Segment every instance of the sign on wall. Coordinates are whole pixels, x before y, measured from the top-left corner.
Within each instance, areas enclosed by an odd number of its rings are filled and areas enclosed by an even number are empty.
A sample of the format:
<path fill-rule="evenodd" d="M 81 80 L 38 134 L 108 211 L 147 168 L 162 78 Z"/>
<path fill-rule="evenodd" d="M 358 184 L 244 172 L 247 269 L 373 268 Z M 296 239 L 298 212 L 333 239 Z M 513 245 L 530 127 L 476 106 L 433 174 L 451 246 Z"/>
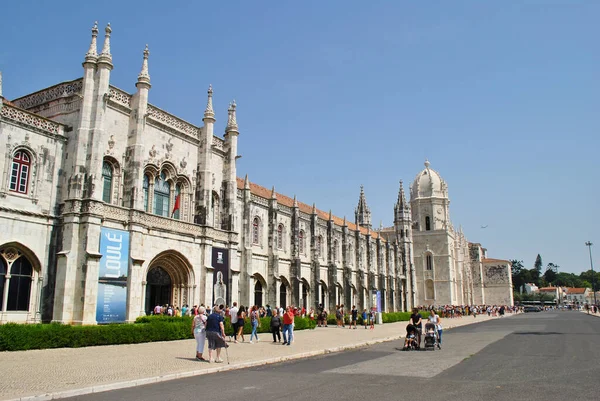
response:
<path fill-rule="evenodd" d="M 127 278 L 129 263 L 129 232 L 125 231 L 101 227 L 100 247 L 99 251 L 102 256 L 100 260 L 99 273 L 98 296 L 97 302 L 96 317 L 97 324 L 106 323 L 124 322 L 126 318 L 127 290 Z"/>
<path fill-rule="evenodd" d="M 212 304 L 221 305 L 228 305 L 231 297 L 229 293 L 230 286 L 229 283 L 229 265 L 228 250 L 224 248 L 218 248 L 212 247 L 212 267 L 214 268 L 213 275 L 213 291 Z"/>

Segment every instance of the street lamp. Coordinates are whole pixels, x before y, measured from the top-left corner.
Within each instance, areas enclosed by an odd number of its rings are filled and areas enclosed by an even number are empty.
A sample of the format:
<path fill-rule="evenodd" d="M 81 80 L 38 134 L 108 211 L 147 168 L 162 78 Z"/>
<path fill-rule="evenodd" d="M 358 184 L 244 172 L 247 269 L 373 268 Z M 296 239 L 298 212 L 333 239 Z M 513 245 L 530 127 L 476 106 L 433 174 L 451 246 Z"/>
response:
<path fill-rule="evenodd" d="M 595 288 L 595 276 L 593 266 L 592 256 L 591 249 L 593 243 L 589 241 L 588 241 L 584 244 L 589 247 L 590 262 L 592 273 L 592 289 L 594 296 L 594 305 L 597 305 L 596 295 Z"/>

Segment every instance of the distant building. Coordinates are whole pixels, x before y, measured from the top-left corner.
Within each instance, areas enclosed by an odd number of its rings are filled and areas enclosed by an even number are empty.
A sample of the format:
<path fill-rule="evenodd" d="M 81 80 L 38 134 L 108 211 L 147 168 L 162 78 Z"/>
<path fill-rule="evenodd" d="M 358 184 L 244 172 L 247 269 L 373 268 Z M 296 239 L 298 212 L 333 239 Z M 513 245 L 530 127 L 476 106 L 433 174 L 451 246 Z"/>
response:
<path fill-rule="evenodd" d="M 592 295 L 593 300 L 593 294 L 589 288 L 565 288 L 565 293 L 562 299 L 568 303 L 578 303 L 582 304 L 589 301 L 589 296 Z"/>
<path fill-rule="evenodd" d="M 536 293 L 540 290 L 539 289 L 535 284 L 531 283 L 527 283 L 523 286 L 526 294 L 531 294 Z"/>

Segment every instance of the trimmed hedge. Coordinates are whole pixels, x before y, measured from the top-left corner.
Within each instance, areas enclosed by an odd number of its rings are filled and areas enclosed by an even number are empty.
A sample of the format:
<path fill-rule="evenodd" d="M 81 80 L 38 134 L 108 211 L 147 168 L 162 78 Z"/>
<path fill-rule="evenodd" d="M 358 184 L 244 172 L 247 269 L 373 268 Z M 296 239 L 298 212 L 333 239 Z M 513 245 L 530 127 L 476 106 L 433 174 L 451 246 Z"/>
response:
<path fill-rule="evenodd" d="M 138 317 L 135 324 L 113 324 L 89 326 L 74 326 L 55 323 L 49 324 L 19 324 L 9 323 L 0 325 L 0 351 L 11 351 L 56 348 L 72 348 L 103 345 L 130 344 L 159 341 L 169 341 L 193 338 L 192 333 L 192 317 L 148 316 Z M 315 322 L 307 318 L 295 317 L 295 330 L 312 329 L 316 326 Z M 270 318 L 262 318 L 259 333 L 270 332 Z M 226 335 L 232 333 L 230 321 L 226 319 L 225 325 Z M 248 320 L 244 327 L 244 333 L 251 334 L 251 326 Z"/>

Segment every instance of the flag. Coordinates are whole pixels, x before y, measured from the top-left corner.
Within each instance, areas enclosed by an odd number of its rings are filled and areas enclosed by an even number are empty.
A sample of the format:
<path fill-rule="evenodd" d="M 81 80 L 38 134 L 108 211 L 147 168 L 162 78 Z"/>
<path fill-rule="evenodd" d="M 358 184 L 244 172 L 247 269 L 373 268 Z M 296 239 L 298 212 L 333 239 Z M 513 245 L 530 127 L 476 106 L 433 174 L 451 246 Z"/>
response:
<path fill-rule="evenodd" d="M 172 217 L 173 217 L 176 211 L 179 210 L 180 206 L 180 194 L 177 194 L 176 199 L 175 197 L 174 207 L 172 213 Z"/>

